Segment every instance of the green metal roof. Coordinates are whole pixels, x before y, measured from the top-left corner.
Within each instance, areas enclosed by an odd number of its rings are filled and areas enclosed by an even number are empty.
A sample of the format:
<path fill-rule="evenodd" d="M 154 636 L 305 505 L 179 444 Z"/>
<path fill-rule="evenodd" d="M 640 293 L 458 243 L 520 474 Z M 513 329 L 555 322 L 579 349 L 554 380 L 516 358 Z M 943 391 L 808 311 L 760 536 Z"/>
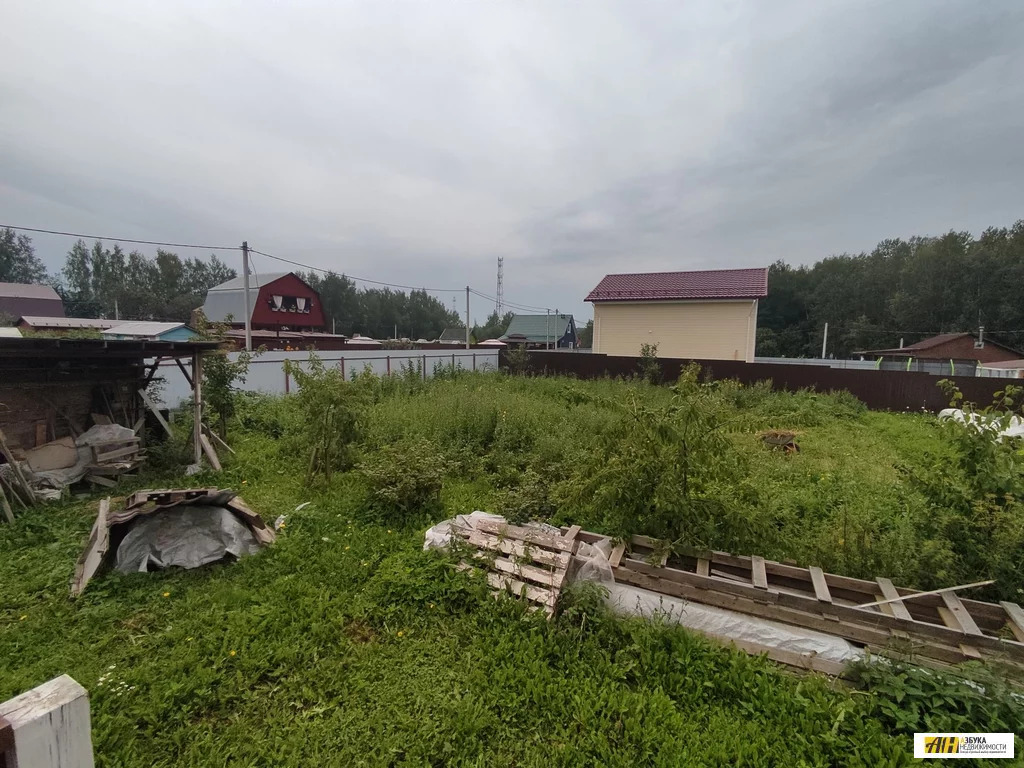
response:
<path fill-rule="evenodd" d="M 525 337 L 527 341 L 538 342 L 557 341 L 566 335 L 570 330 L 570 324 L 574 326 L 572 314 L 550 314 L 528 315 L 516 314 L 513 318 L 500 340 L 504 341 L 513 336 L 520 337 Z"/>

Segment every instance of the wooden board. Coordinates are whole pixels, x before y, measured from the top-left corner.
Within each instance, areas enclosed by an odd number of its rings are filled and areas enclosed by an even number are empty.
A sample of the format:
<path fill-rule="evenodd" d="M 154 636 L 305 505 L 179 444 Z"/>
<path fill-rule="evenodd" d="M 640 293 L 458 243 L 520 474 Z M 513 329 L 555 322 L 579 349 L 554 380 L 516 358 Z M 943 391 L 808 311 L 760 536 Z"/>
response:
<path fill-rule="evenodd" d="M 171 427 L 164 418 L 157 406 L 149 398 L 144 389 L 139 389 L 137 393 L 170 437 L 175 436 Z"/>
<path fill-rule="evenodd" d="M 964 633 L 971 635 L 982 635 L 981 631 L 957 595 L 953 592 L 942 592 L 941 596 L 949 613 L 955 618 L 956 625 L 960 627 Z M 949 626 L 954 626 L 951 622 Z"/>
<path fill-rule="evenodd" d="M 751 559 L 751 580 L 754 586 L 760 589 L 767 589 L 768 585 L 764 558 L 759 556 L 753 556 Z"/>
<path fill-rule="evenodd" d="M 1005 601 L 1000 602 L 1000 604 L 1006 612 L 1007 618 L 1007 624 L 1018 641 L 1024 642 L 1024 610 L 1018 604 Z"/>
<path fill-rule="evenodd" d="M 876 581 L 880 589 L 883 600 L 895 600 L 901 596 L 893 584 L 891 580 L 885 577 L 877 577 Z M 885 606 L 881 607 L 888 610 L 886 612 L 901 619 L 912 620 L 912 617 L 904 604 L 898 601 L 889 603 Z"/>
<path fill-rule="evenodd" d="M 820 602 L 825 603 L 832 603 L 832 598 L 821 567 L 812 566 L 808 569 L 811 579 L 816 599 Z"/>
<path fill-rule="evenodd" d="M 566 552 L 574 552 L 576 545 L 576 539 L 568 540 L 560 535 L 556 535 L 520 526 L 516 526 L 485 519 L 476 521 L 477 529 L 505 538 L 511 538 Z"/>
<path fill-rule="evenodd" d="M 76 564 L 74 576 L 71 583 L 71 596 L 78 596 L 83 592 L 88 582 L 95 574 L 101 565 L 109 547 L 109 533 L 108 516 L 111 499 L 107 498 L 100 501 L 99 510 L 90 534 L 88 544 Z"/>
<path fill-rule="evenodd" d="M 94 768 L 94 759 L 92 747 L 88 695 L 84 688 L 69 676 L 63 675 L 20 695 L 0 704 L 0 715 L 9 722 L 13 751 L 13 768 Z"/>
<path fill-rule="evenodd" d="M 471 529 L 465 529 L 458 532 L 460 536 L 476 547 L 520 558 L 528 557 L 535 563 L 561 568 L 567 568 L 571 557 L 568 552 L 554 552 L 538 547 L 532 547 L 528 544 L 521 541 L 510 539 L 500 539 L 496 536 Z"/>

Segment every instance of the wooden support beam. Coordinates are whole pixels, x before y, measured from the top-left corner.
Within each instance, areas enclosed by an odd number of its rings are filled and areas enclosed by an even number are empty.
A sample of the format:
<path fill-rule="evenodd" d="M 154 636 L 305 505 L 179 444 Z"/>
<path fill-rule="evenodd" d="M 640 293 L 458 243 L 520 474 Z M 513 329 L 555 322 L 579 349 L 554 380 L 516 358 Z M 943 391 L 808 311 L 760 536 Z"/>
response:
<path fill-rule="evenodd" d="M 1024 642 L 1024 610 L 1018 604 L 1006 601 L 1001 601 L 1000 604 L 1007 614 L 1007 624 L 1018 641 Z"/>
<path fill-rule="evenodd" d="M 158 370 L 160 362 L 165 358 L 162 357 L 157 357 L 152 365 L 148 370 L 143 380 L 142 388 L 145 389 L 152 381 Z"/>
<path fill-rule="evenodd" d="M 193 452 L 194 464 L 200 465 L 204 448 L 202 444 L 202 361 L 201 353 L 197 351 L 193 355 L 192 363 L 193 375 L 193 407 L 194 411 L 193 436 Z"/>
<path fill-rule="evenodd" d="M 194 384 L 193 379 L 191 375 L 180 358 L 175 358 L 175 362 L 181 371 L 190 387 L 190 388 L 194 388 Z"/>
<path fill-rule="evenodd" d="M 883 603 L 881 603 L 883 609 L 888 608 L 886 612 L 901 619 L 912 620 L 910 613 L 903 603 L 900 595 L 890 579 L 883 577 L 877 577 L 876 580 L 879 586 L 881 592 Z"/>
<path fill-rule="evenodd" d="M 170 437 L 174 438 L 174 433 L 171 427 L 164 418 L 156 404 L 149 398 L 144 389 L 137 390 L 140 397 Z"/>
<path fill-rule="evenodd" d="M 705 558 L 697 558 L 696 573 L 701 576 L 707 577 L 710 576 L 710 561 Z"/>
<path fill-rule="evenodd" d="M 767 590 L 768 586 L 765 565 L 765 561 L 763 557 L 754 555 L 751 559 L 751 579 L 754 586 L 760 589 Z"/>
<path fill-rule="evenodd" d="M 211 442 L 205 433 L 200 432 L 200 437 L 202 450 L 214 471 L 221 471 L 222 467 L 219 458 L 214 449 Z"/>
<path fill-rule="evenodd" d="M 204 423 L 203 428 L 205 432 L 209 437 L 223 448 L 233 454 L 237 453 L 212 429 Z"/>
<path fill-rule="evenodd" d="M 816 598 L 819 602 L 828 603 L 833 603 L 832 598 L 821 567 L 812 566 L 808 568 L 810 574 Z"/>

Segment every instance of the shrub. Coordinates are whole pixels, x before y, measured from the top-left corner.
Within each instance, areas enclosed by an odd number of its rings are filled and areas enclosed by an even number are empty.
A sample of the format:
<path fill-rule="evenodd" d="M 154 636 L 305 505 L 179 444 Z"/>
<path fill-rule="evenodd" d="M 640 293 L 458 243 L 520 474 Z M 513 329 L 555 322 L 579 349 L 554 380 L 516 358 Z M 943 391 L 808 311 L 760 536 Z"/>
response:
<path fill-rule="evenodd" d="M 641 379 L 642 378 L 651 384 L 659 384 L 662 382 L 663 374 L 661 366 L 658 360 L 658 343 L 653 344 L 645 343 L 641 345 L 639 366 Z"/>
<path fill-rule="evenodd" d="M 333 471 L 348 469 L 353 463 L 353 445 L 359 436 L 362 398 L 358 389 L 346 382 L 340 370 L 327 368 L 315 353 L 309 352 L 308 371 L 292 361 L 284 361 L 285 372 L 294 378 L 298 387 L 297 402 L 302 415 L 302 441 L 309 446 L 309 460 L 306 478 L 308 483 L 319 474 L 329 479 Z"/>
<path fill-rule="evenodd" d="M 421 438 L 408 440 L 383 447 L 367 456 L 359 465 L 359 471 L 369 487 L 371 509 L 382 519 L 401 521 L 432 514 L 440 508 L 440 494 L 444 478 L 450 468 L 450 463 L 432 442 Z"/>

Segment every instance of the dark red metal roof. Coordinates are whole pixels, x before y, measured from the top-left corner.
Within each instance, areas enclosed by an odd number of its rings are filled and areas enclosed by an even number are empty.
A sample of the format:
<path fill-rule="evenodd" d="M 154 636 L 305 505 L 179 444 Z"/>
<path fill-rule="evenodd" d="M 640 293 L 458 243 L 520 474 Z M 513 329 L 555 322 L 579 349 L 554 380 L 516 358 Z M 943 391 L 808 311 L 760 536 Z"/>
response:
<path fill-rule="evenodd" d="M 752 299 L 767 296 L 768 272 L 766 268 L 759 268 L 647 273 L 617 274 L 608 275 L 586 296 L 586 301 L 626 301 L 704 299 Z"/>

